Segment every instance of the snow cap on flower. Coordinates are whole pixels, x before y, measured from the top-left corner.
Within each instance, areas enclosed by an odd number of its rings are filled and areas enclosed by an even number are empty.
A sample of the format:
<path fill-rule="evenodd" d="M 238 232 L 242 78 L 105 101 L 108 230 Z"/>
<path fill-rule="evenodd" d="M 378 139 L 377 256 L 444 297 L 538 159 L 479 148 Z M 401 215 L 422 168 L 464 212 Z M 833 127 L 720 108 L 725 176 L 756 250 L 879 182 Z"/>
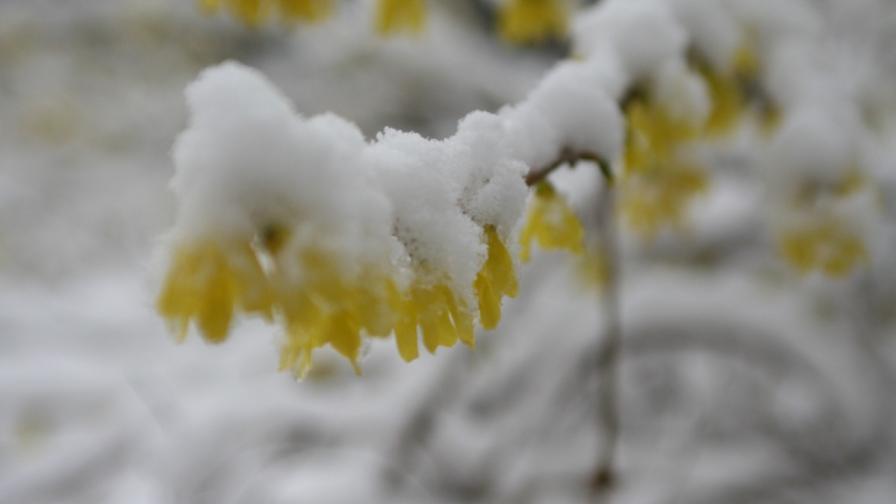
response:
<path fill-rule="evenodd" d="M 310 223 L 334 233 L 349 233 L 356 242 L 343 244 L 349 249 L 368 250 L 373 238 L 383 242 L 388 232 L 389 209 L 386 200 L 374 193 L 359 162 L 365 142 L 356 126 L 331 114 L 305 119 L 294 112 L 288 100 L 257 71 L 236 63 L 229 62 L 205 71 L 186 91 L 191 115 L 189 127 L 179 137 L 174 149 L 176 172 L 173 185 L 179 201 L 178 230 L 187 236 L 210 235 L 250 235 L 267 226 L 290 227 L 299 223 Z M 369 227 L 363 231 L 358 227 L 360 222 Z"/>
<path fill-rule="evenodd" d="M 523 212 L 528 192 L 524 179 L 528 169 L 524 163 L 510 156 L 505 141 L 506 134 L 504 122 L 498 115 L 476 110 L 459 121 L 457 133 L 448 140 L 462 149 L 461 165 L 468 168 L 456 167 L 466 177 L 460 200 L 461 208 L 480 226 L 494 226 L 505 241 L 510 238 Z"/>
<path fill-rule="evenodd" d="M 465 299 L 472 299 L 471 285 L 485 258 L 480 229 L 457 205 L 462 189 L 460 178 L 451 172 L 452 165 L 457 159 L 448 142 L 426 139 L 415 133 L 387 129 L 378 135 L 377 140 L 366 149 L 364 156 L 393 206 L 394 232 L 407 251 L 416 274 L 425 283 L 447 283 Z"/>

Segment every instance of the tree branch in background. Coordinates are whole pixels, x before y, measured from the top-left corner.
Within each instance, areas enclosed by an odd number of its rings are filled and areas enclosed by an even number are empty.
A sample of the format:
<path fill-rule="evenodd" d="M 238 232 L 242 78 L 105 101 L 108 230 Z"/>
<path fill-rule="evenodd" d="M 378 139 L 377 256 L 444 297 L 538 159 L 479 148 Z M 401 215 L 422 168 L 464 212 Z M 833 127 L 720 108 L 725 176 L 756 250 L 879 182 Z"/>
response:
<path fill-rule="evenodd" d="M 605 180 L 597 209 L 599 224 L 601 254 L 605 261 L 606 268 L 601 299 L 604 323 L 603 336 L 596 350 L 597 378 L 598 382 L 597 415 L 600 450 L 591 483 L 593 492 L 601 493 L 611 488 L 617 478 L 615 463 L 620 426 L 617 383 L 622 340 L 622 333 L 620 309 L 620 289 L 621 263 L 619 255 L 616 216 L 616 192 L 612 177 L 606 176 L 611 172 L 606 162 L 598 160 L 598 164 L 605 176 Z"/>

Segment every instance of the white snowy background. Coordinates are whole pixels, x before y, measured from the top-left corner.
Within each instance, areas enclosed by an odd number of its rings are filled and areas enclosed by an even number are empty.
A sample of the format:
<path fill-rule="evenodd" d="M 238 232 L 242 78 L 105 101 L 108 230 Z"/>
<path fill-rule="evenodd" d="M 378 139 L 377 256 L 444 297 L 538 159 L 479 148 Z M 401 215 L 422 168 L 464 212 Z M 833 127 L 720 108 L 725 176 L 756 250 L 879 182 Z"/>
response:
<path fill-rule="evenodd" d="M 53 503 L 583 502 L 598 448 L 592 352 L 601 334 L 600 301 L 581 285 L 564 254 L 543 254 L 521 271 L 521 296 L 508 304 L 499 330 L 480 334 L 476 351 L 460 346 L 404 364 L 388 341 L 371 344 L 360 378 L 334 353 L 319 351 L 315 371 L 302 383 L 277 370 L 277 330 L 256 321 L 243 321 L 225 345 L 208 345 L 195 335 L 177 345 L 153 310 L 154 247 L 174 218 L 170 148 L 187 121 L 182 89 L 206 66 L 233 58 L 262 70 L 306 115 L 330 110 L 358 123 L 369 136 L 387 125 L 438 137 L 453 133 L 458 119 L 473 109 L 493 110 L 522 98 L 564 51 L 511 48 L 497 42 L 477 2 L 437 2 L 423 38 L 383 40 L 372 33 L 369 4 L 346 8 L 334 19 L 318 27 L 247 29 L 227 19 L 202 17 L 191 1 L 163 0 L 0 0 L 0 504 Z M 896 501 L 894 283 L 893 214 L 877 233 L 890 244 L 875 273 L 837 283 L 790 274 L 776 260 L 761 226 L 763 196 L 755 177 L 744 173 L 751 155 L 737 138 L 719 150 L 711 191 L 694 205 L 689 231 L 648 245 L 625 235 L 622 295 L 624 335 L 620 480 L 609 498 L 618 503 L 833 503 L 886 504 Z M 816 2 L 846 41 L 861 40 L 881 65 L 882 89 L 895 87 L 896 10 L 890 2 Z M 598 183 L 596 174 L 582 167 L 557 173 L 557 185 L 582 203 Z M 882 141 L 881 165 L 896 173 L 893 136 Z"/>

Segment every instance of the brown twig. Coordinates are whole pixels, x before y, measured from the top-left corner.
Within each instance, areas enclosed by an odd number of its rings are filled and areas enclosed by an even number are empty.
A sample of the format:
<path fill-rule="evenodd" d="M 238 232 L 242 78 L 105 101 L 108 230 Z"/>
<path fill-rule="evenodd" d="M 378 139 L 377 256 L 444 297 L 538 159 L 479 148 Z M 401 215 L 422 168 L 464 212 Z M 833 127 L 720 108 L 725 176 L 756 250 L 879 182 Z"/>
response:
<path fill-rule="evenodd" d="M 531 170 L 525 177 L 525 181 L 528 186 L 533 186 L 545 179 L 554 171 L 559 167 L 567 165 L 572 166 L 581 161 L 589 161 L 597 164 L 606 180 L 612 182 L 613 175 L 609 168 L 609 164 L 602 158 L 598 155 L 590 152 L 578 153 L 568 148 L 564 148 L 556 160 L 543 167 Z"/>

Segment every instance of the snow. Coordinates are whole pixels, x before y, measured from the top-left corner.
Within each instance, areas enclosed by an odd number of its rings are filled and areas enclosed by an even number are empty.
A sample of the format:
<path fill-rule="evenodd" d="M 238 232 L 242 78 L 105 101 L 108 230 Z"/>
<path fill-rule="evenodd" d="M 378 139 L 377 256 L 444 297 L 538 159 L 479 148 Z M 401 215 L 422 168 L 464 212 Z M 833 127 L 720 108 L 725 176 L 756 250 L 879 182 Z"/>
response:
<path fill-rule="evenodd" d="M 480 229 L 456 204 L 462 188 L 450 167 L 455 155 L 448 143 L 426 139 L 416 134 L 386 129 L 366 153 L 366 158 L 394 208 L 394 227 L 396 236 L 404 245 L 415 267 L 432 276 L 421 279 L 426 283 L 438 283 L 440 275 L 447 274 L 454 289 L 467 299 L 472 300 L 472 283 L 485 258 L 485 247 L 480 238 Z"/>
<path fill-rule="evenodd" d="M 583 12 L 573 22 L 573 41 L 575 52 L 589 59 L 593 55 L 599 56 L 608 48 L 618 56 L 624 72 L 631 82 L 637 82 L 651 75 L 654 69 L 668 59 L 681 54 L 688 39 L 683 27 L 677 22 L 666 3 L 661 0 L 609 0 L 593 6 Z"/>
<path fill-rule="evenodd" d="M 676 17 L 688 34 L 688 42 L 694 46 L 709 62 L 717 71 L 724 71 L 729 70 L 732 59 L 738 49 L 745 41 L 745 31 L 735 18 L 728 2 L 713 0 L 674 0 L 672 9 Z"/>
<path fill-rule="evenodd" d="M 544 78 L 528 97 L 524 106 L 534 107 L 544 115 L 547 125 L 557 131 L 558 147 L 552 155 L 555 159 L 564 148 L 576 153 L 594 153 L 609 161 L 616 158 L 621 150 L 623 131 L 622 119 L 619 107 L 610 93 L 604 90 L 604 82 L 598 79 L 601 75 L 596 75 L 588 71 L 588 63 L 574 62 L 566 62 L 558 65 Z"/>

